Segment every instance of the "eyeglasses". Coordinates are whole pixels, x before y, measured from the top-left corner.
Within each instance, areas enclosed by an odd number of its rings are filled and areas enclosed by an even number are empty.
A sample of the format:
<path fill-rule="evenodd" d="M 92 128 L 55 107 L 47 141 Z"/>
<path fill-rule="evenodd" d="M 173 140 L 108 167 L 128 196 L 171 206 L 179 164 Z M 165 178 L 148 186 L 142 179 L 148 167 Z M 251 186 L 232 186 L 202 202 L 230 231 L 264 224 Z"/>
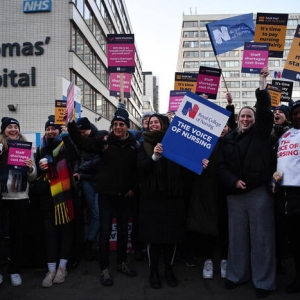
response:
<path fill-rule="evenodd" d="M 117 126 L 121 127 L 124 127 L 125 125 L 125 123 L 115 122 L 114 122 L 112 126 L 115 127 L 119 127 Z"/>

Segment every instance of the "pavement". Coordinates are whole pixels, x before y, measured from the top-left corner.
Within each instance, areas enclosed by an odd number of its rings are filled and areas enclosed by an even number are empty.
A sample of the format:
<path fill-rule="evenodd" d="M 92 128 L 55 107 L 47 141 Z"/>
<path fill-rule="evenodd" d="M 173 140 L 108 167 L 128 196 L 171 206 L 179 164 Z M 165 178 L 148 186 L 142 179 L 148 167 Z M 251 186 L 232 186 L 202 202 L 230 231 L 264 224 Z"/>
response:
<path fill-rule="evenodd" d="M 23 284 L 18 287 L 11 286 L 9 276 L 7 275 L 3 266 L 0 271 L 3 276 L 3 282 L 0 286 L 0 300 L 34 300 L 38 299 L 51 300 L 139 300 L 231 300 L 244 300 L 257 299 L 255 295 L 255 289 L 251 282 L 239 286 L 233 290 L 224 290 L 224 280 L 220 276 L 219 259 L 214 259 L 214 279 L 202 279 L 202 270 L 204 258 L 198 257 L 196 260 L 196 267 L 187 267 L 182 261 L 177 260 L 174 265 L 174 272 L 179 282 L 179 286 L 172 288 L 167 286 L 163 274 L 163 267 L 161 267 L 160 273 L 163 287 L 158 290 L 152 289 L 149 285 L 148 279 L 149 275 L 149 269 L 146 258 L 143 261 L 137 262 L 132 259 L 132 266 L 139 274 L 135 277 L 128 277 L 115 271 L 116 252 L 111 252 L 111 262 L 112 274 L 114 281 L 114 285 L 110 287 L 105 287 L 100 284 L 99 269 L 97 262 L 88 262 L 82 261 L 76 269 L 70 271 L 69 275 L 64 283 L 60 284 L 54 284 L 49 288 L 43 288 L 41 284 L 47 270 L 43 268 L 27 268 L 23 269 L 22 274 Z M 277 290 L 269 295 L 267 299 L 274 300 L 300 299 L 300 293 L 296 294 L 287 294 L 284 289 L 293 279 L 293 272 L 291 259 L 287 259 L 287 275 L 277 275 Z"/>

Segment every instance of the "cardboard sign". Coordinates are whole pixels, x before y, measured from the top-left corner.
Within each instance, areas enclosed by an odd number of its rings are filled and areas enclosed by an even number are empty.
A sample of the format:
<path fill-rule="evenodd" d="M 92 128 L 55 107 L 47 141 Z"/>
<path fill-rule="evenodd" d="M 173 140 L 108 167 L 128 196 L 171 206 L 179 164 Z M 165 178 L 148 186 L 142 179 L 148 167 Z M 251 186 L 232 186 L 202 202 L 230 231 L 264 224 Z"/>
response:
<path fill-rule="evenodd" d="M 300 25 L 298 25 L 296 30 L 295 33 L 294 37 L 285 65 L 283 72 L 282 77 L 285 78 L 296 81 L 300 81 Z"/>
<path fill-rule="evenodd" d="M 55 124 L 59 124 L 64 125 L 66 121 L 64 116 L 65 114 L 67 103 L 67 101 L 61 100 L 55 100 Z"/>
<path fill-rule="evenodd" d="M 277 14 L 261 13 L 257 13 L 255 33 L 254 38 L 254 42 L 263 43 L 269 43 L 269 57 L 275 57 L 282 58 L 284 50 L 287 25 L 288 18 L 288 14 Z"/>
<path fill-rule="evenodd" d="M 231 113 L 231 112 L 219 106 L 204 98 L 190 92 L 187 92 L 180 105 L 173 120 L 170 125 L 162 141 L 163 147 L 163 156 L 189 169 L 200 175 L 203 169 L 202 162 L 203 158 L 209 159 L 210 155 L 213 150 L 220 135 Z"/>
<path fill-rule="evenodd" d="M 217 97 L 218 90 L 222 71 L 221 69 L 214 68 L 201 66 L 199 70 L 199 72 L 197 80 L 196 93 L 200 95 L 202 94 L 206 94 L 210 99 L 216 99 Z"/>
<path fill-rule="evenodd" d="M 269 45 L 266 43 L 256 43 L 246 42 L 244 46 L 243 56 L 242 63 L 242 68 L 241 72 L 244 73 L 248 73 L 259 74 L 262 68 L 268 66 L 268 51 Z"/>
<path fill-rule="evenodd" d="M 271 105 L 272 107 L 276 107 L 280 105 L 281 96 L 281 92 L 280 89 L 277 88 L 269 84 L 267 84 L 267 88 L 269 91 L 269 93 L 271 97 Z"/>
<path fill-rule="evenodd" d="M 168 110 L 172 112 L 177 111 L 177 110 L 180 105 L 182 100 L 186 93 L 186 91 L 178 91 L 172 90 L 174 91 L 170 91 L 169 105 Z"/>
<path fill-rule="evenodd" d="M 68 89 L 67 96 L 66 106 L 67 112 L 67 122 L 69 122 L 74 119 L 75 119 L 75 105 L 74 107 L 75 99 L 75 79 L 73 79 Z"/>
<path fill-rule="evenodd" d="M 132 75 L 129 73 L 110 73 L 109 77 L 110 79 L 109 89 L 110 91 L 110 96 L 120 97 L 121 96 L 120 89 L 121 91 L 120 82 L 120 76 L 123 76 L 123 80 L 124 96 L 126 98 L 130 98 L 131 84 Z"/>
<path fill-rule="evenodd" d="M 198 74 L 192 73 L 188 73 L 176 72 L 175 75 L 174 90 L 182 90 L 189 91 L 195 93 L 196 91 L 196 86 L 197 82 Z"/>
<path fill-rule="evenodd" d="M 275 79 L 272 80 L 272 85 L 280 90 L 281 90 L 281 101 L 289 102 L 292 99 L 293 83 L 292 81 L 287 81 Z"/>
<path fill-rule="evenodd" d="M 108 68 L 108 72 L 119 73 L 135 73 L 135 55 L 134 34 L 107 34 L 107 48 Z"/>
<path fill-rule="evenodd" d="M 29 158 L 31 158 L 31 152 L 32 144 L 31 142 L 19 141 L 10 141 L 9 143 L 8 156 L 7 163 L 9 166 L 9 168 L 21 167 L 28 168 L 23 161 Z"/>

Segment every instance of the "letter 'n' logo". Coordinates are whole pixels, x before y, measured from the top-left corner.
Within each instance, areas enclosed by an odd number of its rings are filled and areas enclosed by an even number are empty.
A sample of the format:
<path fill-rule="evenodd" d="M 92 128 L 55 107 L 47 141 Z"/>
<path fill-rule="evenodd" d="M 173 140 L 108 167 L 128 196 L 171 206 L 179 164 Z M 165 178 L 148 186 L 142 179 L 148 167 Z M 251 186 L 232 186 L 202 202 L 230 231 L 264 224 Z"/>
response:
<path fill-rule="evenodd" d="M 193 107 L 192 105 L 193 104 L 187 101 L 184 106 L 182 110 L 182 114 L 185 115 L 189 114 L 187 115 L 191 118 L 194 119 L 196 115 L 199 110 L 199 107 L 196 103 Z"/>

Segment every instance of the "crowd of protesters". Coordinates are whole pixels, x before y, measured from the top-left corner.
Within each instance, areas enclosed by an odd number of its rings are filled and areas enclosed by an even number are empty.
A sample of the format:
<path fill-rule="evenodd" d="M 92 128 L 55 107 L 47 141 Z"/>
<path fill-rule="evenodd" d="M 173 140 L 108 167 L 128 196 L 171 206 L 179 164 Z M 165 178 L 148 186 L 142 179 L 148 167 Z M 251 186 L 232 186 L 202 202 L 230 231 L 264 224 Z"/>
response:
<path fill-rule="evenodd" d="M 29 185 L 38 202 L 44 230 L 45 266 L 48 270 L 45 278 L 41 281 L 44 288 L 64 282 L 72 267 L 76 267 L 82 258 L 90 262 L 97 259 L 100 269 L 100 282 L 105 286 L 113 285 L 110 258 L 110 239 L 113 217 L 117 219 L 117 271 L 129 277 L 137 276 L 136 271 L 131 267 L 127 252 L 128 234 L 128 222 L 132 222 L 132 243 L 136 261 L 142 260 L 146 252 L 149 263 L 149 282 L 152 289 L 162 288 L 159 271 L 159 264 L 162 259 L 167 286 L 174 287 L 180 283 L 172 266 L 178 250 L 186 266 L 195 266 L 194 256 L 204 256 L 203 279 L 212 279 L 214 275 L 213 257 L 215 249 L 219 249 L 221 259 L 219 268 L 225 289 L 235 289 L 240 284 L 252 280 L 258 298 L 266 298 L 275 288 L 276 273 L 285 273 L 284 261 L 288 256 L 293 256 L 296 279 L 285 289 L 289 293 L 300 292 L 300 241 L 299 237 L 300 219 L 300 176 L 296 169 L 300 159 L 300 101 L 278 106 L 272 109 L 269 92 L 266 88 L 267 68 L 263 68 L 260 77 L 260 86 L 256 91 L 256 107 L 242 107 L 235 121 L 233 99 L 227 93 L 227 107 L 232 113 L 211 156 L 202 160 L 203 172 L 198 175 L 164 157 L 162 140 L 172 120 L 171 116 L 148 112 L 142 118 L 143 128 L 141 132 L 130 130 L 129 115 L 124 104 L 120 103 L 111 122 L 110 131 L 99 130 L 85 117 L 72 121 L 66 126 L 55 125 L 54 116 L 50 116 L 45 124 L 45 133 L 34 157 L 26 158 L 23 167 L 10 168 L 8 162 L 10 145 L 14 140 L 25 141 L 18 120 L 8 117 L 2 118 L 0 141 L 0 186 L 1 190 L 0 211 L 0 239 L 8 235 L 10 239 L 8 272 L 13 286 L 21 285 L 22 230 L 29 203 Z M 201 241 L 195 250 L 191 233 Z M 83 229 L 86 219 L 89 225 L 87 231 Z M 4 279 L 0 273 L 0 284 Z"/>

